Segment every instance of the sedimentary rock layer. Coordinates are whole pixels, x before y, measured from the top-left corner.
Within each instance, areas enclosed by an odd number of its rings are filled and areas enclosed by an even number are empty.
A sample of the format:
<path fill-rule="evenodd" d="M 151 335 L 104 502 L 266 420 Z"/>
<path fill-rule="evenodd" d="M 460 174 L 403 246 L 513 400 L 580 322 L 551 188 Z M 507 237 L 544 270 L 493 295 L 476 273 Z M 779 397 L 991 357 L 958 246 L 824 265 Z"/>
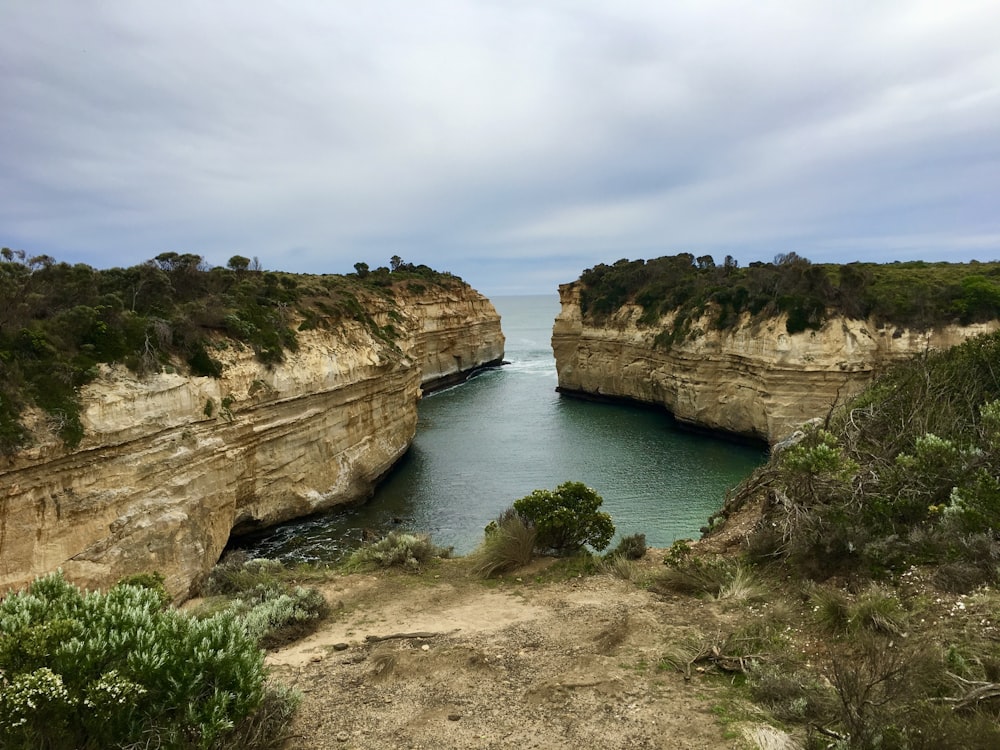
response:
<path fill-rule="evenodd" d="M 598 325 L 583 319 L 577 283 L 560 286 L 561 311 L 554 324 L 552 341 L 560 390 L 583 395 L 623 398 L 666 408 L 682 423 L 775 443 L 808 419 L 820 417 L 868 383 L 876 372 L 893 362 L 932 349 L 950 347 L 974 335 L 997 329 L 997 323 L 968 326 L 944 326 L 931 330 L 911 330 L 838 317 L 828 320 L 821 330 L 788 335 L 783 317 L 754 322 L 745 317 L 737 327 L 716 331 L 706 322 L 694 325 L 695 333 L 668 348 L 653 343 L 658 333 L 671 325 L 669 316 L 655 325 L 640 325 L 641 307 L 624 306 L 609 320 Z"/>
<path fill-rule="evenodd" d="M 22 586 L 38 575 L 61 567 L 69 579 L 89 587 L 104 587 L 128 574 L 147 571 L 164 572 L 170 594 L 182 599 L 218 559 L 231 533 L 255 529 L 367 497 L 378 480 L 407 449 L 414 435 L 421 389 L 502 360 L 504 341 L 497 313 L 489 301 L 468 287 L 456 286 L 417 294 L 398 292 L 395 303 L 367 300 L 373 320 L 384 326 L 391 312 L 399 337 L 389 341 L 363 322 L 351 321 L 298 333 L 298 351 L 286 353 L 285 362 L 267 367 L 236 342 L 220 340 L 215 355 L 226 365 L 220 379 L 163 372 L 140 380 L 122 367 L 107 367 L 83 392 L 85 438 L 76 450 L 69 451 L 39 428 L 33 447 L 0 464 L 0 591 Z"/>

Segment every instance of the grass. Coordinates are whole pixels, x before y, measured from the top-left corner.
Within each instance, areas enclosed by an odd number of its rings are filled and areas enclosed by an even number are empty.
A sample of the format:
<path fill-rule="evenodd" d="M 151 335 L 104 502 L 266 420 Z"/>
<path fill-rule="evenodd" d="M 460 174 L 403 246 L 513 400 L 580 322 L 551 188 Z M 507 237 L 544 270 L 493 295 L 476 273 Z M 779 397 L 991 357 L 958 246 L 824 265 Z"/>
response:
<path fill-rule="evenodd" d="M 654 592 L 661 593 L 667 592 L 711 597 L 715 599 L 736 602 L 761 601 L 765 596 L 755 573 L 744 563 L 726 558 L 704 558 L 693 556 L 668 557 L 666 569 L 655 577 L 650 587 Z"/>
<path fill-rule="evenodd" d="M 734 567 L 728 580 L 721 584 L 714 596 L 718 600 L 722 601 L 741 602 L 762 601 L 765 597 L 759 581 L 751 569 L 739 563 Z"/>
<path fill-rule="evenodd" d="M 624 580 L 636 582 L 641 576 L 641 570 L 634 560 L 629 559 L 625 557 L 616 555 L 605 559 L 600 563 L 599 570 L 612 576 Z"/>
<path fill-rule="evenodd" d="M 483 542 L 469 557 L 473 574 L 481 577 L 488 578 L 512 572 L 529 564 L 533 558 L 537 535 L 534 526 L 526 522 L 520 515 L 513 513 L 502 518 L 485 534 Z"/>
<path fill-rule="evenodd" d="M 899 636 L 905 631 L 908 617 L 897 596 L 886 588 L 875 585 L 868 588 L 852 600 L 844 591 L 830 586 L 816 586 L 810 596 L 816 621 L 830 633 L 842 635 L 864 631 L 879 633 L 889 636 Z"/>

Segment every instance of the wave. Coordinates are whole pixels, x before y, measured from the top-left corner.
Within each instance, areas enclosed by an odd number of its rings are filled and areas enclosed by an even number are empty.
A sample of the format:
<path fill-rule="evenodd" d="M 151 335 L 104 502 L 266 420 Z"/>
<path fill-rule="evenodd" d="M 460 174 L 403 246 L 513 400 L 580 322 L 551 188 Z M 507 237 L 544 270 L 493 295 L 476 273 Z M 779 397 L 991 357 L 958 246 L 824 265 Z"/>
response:
<path fill-rule="evenodd" d="M 525 359 L 521 360 L 515 359 L 511 360 L 504 366 L 504 370 L 516 373 L 554 375 L 556 374 L 556 367 L 555 362 L 552 358 L 540 359 Z"/>

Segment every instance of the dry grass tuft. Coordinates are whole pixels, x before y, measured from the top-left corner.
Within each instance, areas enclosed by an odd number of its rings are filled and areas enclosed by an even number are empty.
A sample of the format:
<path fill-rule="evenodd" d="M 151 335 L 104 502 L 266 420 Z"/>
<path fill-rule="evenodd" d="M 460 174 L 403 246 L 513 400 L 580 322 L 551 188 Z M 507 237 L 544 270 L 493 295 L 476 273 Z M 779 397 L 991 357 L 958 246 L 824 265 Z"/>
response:
<path fill-rule="evenodd" d="M 615 556 L 604 559 L 599 566 L 601 571 L 620 579 L 628 581 L 635 581 L 639 576 L 640 568 L 634 561 L 621 556 Z"/>
<path fill-rule="evenodd" d="M 533 558 L 537 535 L 534 527 L 517 514 L 509 514 L 502 518 L 496 526 L 488 531 L 482 543 L 469 557 L 473 574 L 486 578 L 504 574 L 516 570 L 529 564 Z"/>

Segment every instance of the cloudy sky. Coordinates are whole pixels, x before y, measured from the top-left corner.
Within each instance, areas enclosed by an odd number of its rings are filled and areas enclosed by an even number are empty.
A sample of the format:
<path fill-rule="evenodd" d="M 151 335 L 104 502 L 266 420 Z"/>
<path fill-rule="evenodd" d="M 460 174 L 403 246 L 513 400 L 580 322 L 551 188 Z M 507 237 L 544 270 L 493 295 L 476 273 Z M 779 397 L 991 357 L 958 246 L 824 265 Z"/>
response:
<path fill-rule="evenodd" d="M 349 273 L 357 261 L 386 266 L 391 255 L 456 273 L 489 295 L 548 292 L 596 263 L 688 252 L 749 262 L 792 250 L 815 261 L 1000 259 L 1000 3 L 959 0 L 691 0 L 267 0 L 3 0 L 0 14 L 0 245 L 101 267 L 139 263 L 165 251 L 192 252 L 220 265 L 233 255 L 257 256 L 266 268 L 315 273 Z"/>

